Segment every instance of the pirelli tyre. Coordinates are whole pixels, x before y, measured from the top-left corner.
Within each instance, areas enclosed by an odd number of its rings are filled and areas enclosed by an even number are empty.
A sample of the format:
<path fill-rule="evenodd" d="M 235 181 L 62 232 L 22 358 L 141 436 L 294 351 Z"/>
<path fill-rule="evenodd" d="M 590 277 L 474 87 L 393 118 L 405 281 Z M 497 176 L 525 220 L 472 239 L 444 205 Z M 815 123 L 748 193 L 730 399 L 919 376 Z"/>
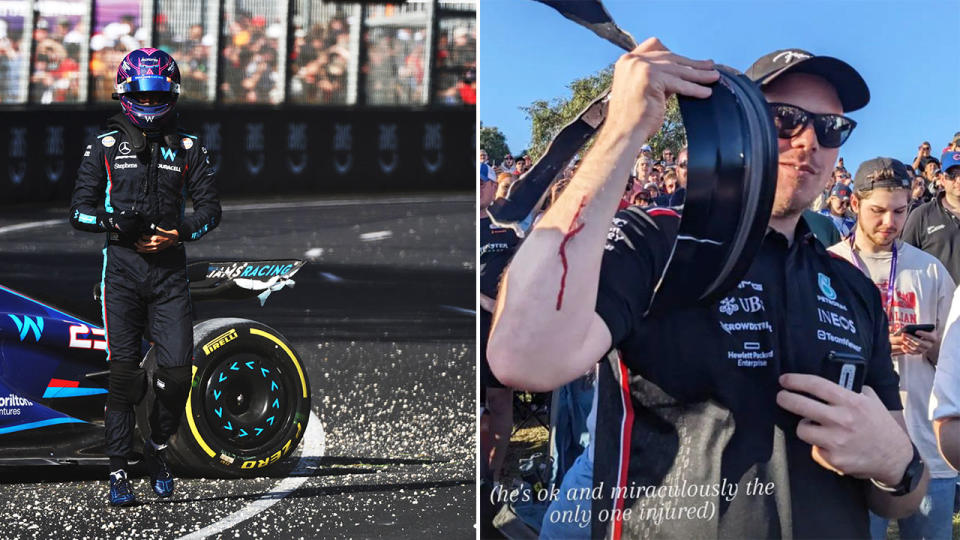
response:
<path fill-rule="evenodd" d="M 236 318 L 221 318 L 198 322 L 194 328 L 194 365 L 190 392 L 178 431 L 170 440 L 167 453 L 174 468 L 202 476 L 228 477 L 268 475 L 276 471 L 302 440 L 310 414 L 310 387 L 306 372 L 294 349 L 277 331 L 259 322 Z M 142 431 L 147 433 L 146 412 L 153 397 L 149 391 L 138 413 Z M 154 362 L 148 353 L 145 363 L 151 388 Z"/>

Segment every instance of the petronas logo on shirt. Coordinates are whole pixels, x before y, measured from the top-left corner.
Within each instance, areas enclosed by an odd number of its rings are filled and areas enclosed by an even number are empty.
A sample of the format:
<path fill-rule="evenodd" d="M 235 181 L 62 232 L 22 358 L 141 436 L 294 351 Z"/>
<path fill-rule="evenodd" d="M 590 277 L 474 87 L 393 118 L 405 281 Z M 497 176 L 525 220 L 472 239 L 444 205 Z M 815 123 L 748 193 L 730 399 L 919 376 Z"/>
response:
<path fill-rule="evenodd" d="M 824 296 L 830 300 L 836 300 L 837 296 L 835 291 L 831 285 L 831 281 L 829 277 L 822 273 L 818 273 L 818 284 L 820 289 Z"/>

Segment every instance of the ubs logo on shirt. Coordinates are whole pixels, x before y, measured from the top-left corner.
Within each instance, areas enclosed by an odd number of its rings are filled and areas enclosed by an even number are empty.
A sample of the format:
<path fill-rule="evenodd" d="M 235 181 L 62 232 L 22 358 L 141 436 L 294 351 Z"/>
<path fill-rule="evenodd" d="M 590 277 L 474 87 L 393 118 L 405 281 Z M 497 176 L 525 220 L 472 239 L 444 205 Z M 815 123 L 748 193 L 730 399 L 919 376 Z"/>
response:
<path fill-rule="evenodd" d="M 762 299 L 756 295 L 749 297 L 742 297 L 738 298 L 728 297 L 722 300 L 720 303 L 719 311 L 729 316 L 741 310 L 741 309 L 746 313 L 753 313 L 761 311 L 765 309 Z"/>

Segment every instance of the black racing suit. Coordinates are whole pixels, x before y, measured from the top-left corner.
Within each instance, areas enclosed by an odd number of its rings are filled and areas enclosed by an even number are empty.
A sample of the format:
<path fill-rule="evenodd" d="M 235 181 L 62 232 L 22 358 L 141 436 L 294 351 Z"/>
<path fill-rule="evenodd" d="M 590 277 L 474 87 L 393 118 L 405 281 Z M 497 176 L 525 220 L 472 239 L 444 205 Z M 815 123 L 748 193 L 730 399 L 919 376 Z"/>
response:
<path fill-rule="evenodd" d="M 131 454 L 135 422 L 134 405 L 142 399 L 145 379 L 140 368 L 144 330 L 148 330 L 156 350 L 157 369 L 153 378 L 157 399 L 150 414 L 151 439 L 160 445 L 177 430 L 189 389 L 193 353 L 192 312 L 186 270 L 185 250 L 182 242 L 155 253 L 138 253 L 133 244 L 147 228 L 135 233 L 120 233 L 112 224 L 121 211 L 140 211 L 145 226 L 151 224 L 165 230 L 177 229 L 180 241 L 195 241 L 218 225 L 222 212 L 206 150 L 195 136 L 171 127 L 154 136 L 146 136 L 119 114 L 108 120 L 108 130 L 88 143 L 80 166 L 72 198 L 71 223 L 76 229 L 107 234 L 102 271 L 101 292 L 110 374 L 105 427 L 107 456 L 124 459 Z M 192 198 L 194 213 L 184 217 L 184 198 Z"/>

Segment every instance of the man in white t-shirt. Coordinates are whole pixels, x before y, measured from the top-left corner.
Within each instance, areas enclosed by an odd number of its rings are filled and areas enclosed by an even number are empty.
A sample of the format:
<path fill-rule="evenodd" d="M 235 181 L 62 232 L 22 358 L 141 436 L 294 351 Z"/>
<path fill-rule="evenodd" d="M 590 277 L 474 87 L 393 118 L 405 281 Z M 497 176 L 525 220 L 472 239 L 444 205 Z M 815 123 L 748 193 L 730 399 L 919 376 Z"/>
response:
<path fill-rule="evenodd" d="M 954 469 L 960 470 L 960 286 L 954 293 L 952 305 L 944 331 L 936 374 L 934 380 L 933 396 L 930 404 L 931 418 L 934 422 L 935 433 L 941 454 Z"/>
<path fill-rule="evenodd" d="M 955 285 L 944 265 L 935 257 L 899 240 L 899 236 L 905 222 L 910 198 L 912 177 L 903 163 L 891 158 L 876 158 L 862 163 L 854 178 L 852 207 L 859 217 L 851 237 L 832 246 L 829 250 L 855 264 L 878 286 L 889 320 L 891 350 L 899 376 L 908 432 L 930 472 L 931 479 L 927 494 L 917 513 L 898 521 L 903 538 L 947 539 L 951 537 L 953 501 L 957 473 L 940 455 L 928 412 L 942 335 L 946 322 Z M 874 539 L 886 538 L 887 520 L 871 514 L 871 534 Z M 931 332 L 917 331 L 913 334 L 903 332 L 905 325 L 934 324 Z"/>

